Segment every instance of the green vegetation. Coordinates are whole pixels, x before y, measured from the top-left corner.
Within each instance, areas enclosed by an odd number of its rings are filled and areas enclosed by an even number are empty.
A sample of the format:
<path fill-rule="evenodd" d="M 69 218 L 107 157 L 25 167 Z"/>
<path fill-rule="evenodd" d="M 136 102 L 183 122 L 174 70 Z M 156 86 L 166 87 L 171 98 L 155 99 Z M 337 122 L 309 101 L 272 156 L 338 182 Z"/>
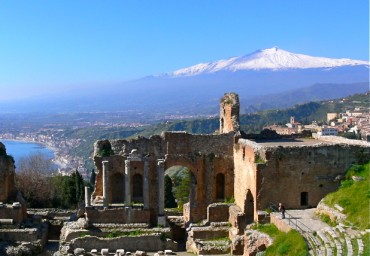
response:
<path fill-rule="evenodd" d="M 370 255 L 370 233 L 366 233 L 362 238 L 364 242 L 364 251 L 363 255 Z"/>
<path fill-rule="evenodd" d="M 354 165 L 347 171 L 346 175 L 346 179 L 342 181 L 341 186 L 339 190 L 326 196 L 324 200 L 325 203 L 334 208 L 334 205 L 337 204 L 344 208 L 344 213 L 347 217 L 347 220 L 360 229 L 366 229 L 370 228 L 369 218 L 370 218 L 369 206 L 370 190 L 369 183 L 370 185 L 370 162 L 362 165 Z M 352 176 L 362 177 L 364 180 L 356 181 L 352 181 Z"/>
<path fill-rule="evenodd" d="M 184 204 L 188 202 L 189 202 L 190 189 L 190 185 L 191 175 L 190 171 L 186 169 L 183 174 L 176 177 L 175 182 L 175 196 L 179 208 L 182 209 Z"/>
<path fill-rule="evenodd" d="M 328 224 L 328 225 L 333 227 L 337 225 L 338 224 L 336 220 L 333 220 L 330 218 L 331 217 L 325 214 L 320 214 L 319 216 L 321 221 L 322 221 Z"/>
<path fill-rule="evenodd" d="M 309 255 L 307 246 L 302 236 L 296 231 L 292 230 L 287 233 L 282 232 L 277 229 L 275 225 L 271 224 L 264 225 L 259 225 L 255 228 L 260 231 L 267 234 L 273 238 L 273 244 L 267 248 L 266 252 L 266 256 L 272 255 L 275 256 L 290 256 L 288 255 L 295 256 L 304 256 Z"/>
<path fill-rule="evenodd" d="M 224 202 L 227 203 L 235 203 L 235 198 L 233 197 L 228 197 L 230 198 L 225 198 Z"/>
<path fill-rule="evenodd" d="M 175 208 L 177 207 L 177 203 L 176 203 L 174 195 L 173 196 L 172 182 L 171 178 L 167 175 L 165 175 L 165 208 Z"/>
<path fill-rule="evenodd" d="M 133 230 L 131 231 L 114 231 L 106 235 L 106 238 L 113 238 L 125 236 L 139 236 L 145 234 L 149 233 L 148 232 L 140 230 Z"/>

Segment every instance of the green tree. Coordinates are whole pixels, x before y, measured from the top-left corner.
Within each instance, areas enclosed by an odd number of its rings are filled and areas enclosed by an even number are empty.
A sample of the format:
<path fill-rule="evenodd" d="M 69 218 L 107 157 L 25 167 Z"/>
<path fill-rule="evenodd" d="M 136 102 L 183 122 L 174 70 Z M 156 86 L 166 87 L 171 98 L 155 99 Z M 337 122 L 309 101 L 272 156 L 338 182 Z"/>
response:
<path fill-rule="evenodd" d="M 75 172 L 75 185 L 76 203 L 77 203 L 81 202 L 84 198 L 84 182 L 83 178 L 80 173 L 79 173 L 77 169 Z"/>
<path fill-rule="evenodd" d="M 167 175 L 165 175 L 165 207 L 168 208 L 176 208 L 177 206 L 177 204 L 174 197 L 172 189 L 172 182 L 171 178 Z"/>
<path fill-rule="evenodd" d="M 181 208 L 184 206 L 182 205 L 186 203 L 189 201 L 190 189 L 190 185 L 191 175 L 190 171 L 186 170 L 183 175 L 177 177 L 177 181 L 174 183 L 178 184 L 178 185 L 175 190 L 175 195 L 177 202 L 178 206 Z"/>
<path fill-rule="evenodd" d="M 94 189 L 96 177 L 96 174 L 94 169 L 92 169 L 90 178 L 89 182 L 90 188 L 93 192 Z"/>

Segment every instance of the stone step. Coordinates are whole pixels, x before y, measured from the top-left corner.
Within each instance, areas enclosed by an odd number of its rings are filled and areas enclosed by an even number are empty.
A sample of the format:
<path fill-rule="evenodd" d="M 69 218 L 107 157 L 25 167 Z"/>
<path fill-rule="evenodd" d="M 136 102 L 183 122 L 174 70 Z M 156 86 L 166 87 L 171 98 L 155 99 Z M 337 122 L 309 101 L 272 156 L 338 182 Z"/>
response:
<path fill-rule="evenodd" d="M 319 231 L 317 233 L 321 240 L 322 240 L 323 244 L 323 251 L 325 251 L 325 252 L 324 256 L 325 255 L 327 256 L 332 255 L 331 244 L 330 244 L 331 242 L 325 234 L 325 232 Z"/>
<path fill-rule="evenodd" d="M 318 252 L 317 252 L 320 245 L 316 239 L 311 233 L 305 232 L 303 235 L 305 239 L 307 244 L 308 244 L 308 248 L 310 255 L 316 256 L 317 254 L 318 256 Z"/>
<path fill-rule="evenodd" d="M 358 255 L 363 255 L 364 250 L 364 246 L 363 242 L 361 238 L 359 238 L 357 239 L 358 249 Z"/>

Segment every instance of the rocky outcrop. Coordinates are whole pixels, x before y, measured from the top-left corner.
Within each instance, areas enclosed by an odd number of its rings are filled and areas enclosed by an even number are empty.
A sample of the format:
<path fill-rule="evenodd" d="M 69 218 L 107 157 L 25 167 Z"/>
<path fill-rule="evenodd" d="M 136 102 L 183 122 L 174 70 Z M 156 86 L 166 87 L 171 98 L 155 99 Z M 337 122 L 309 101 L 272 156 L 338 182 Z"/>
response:
<path fill-rule="evenodd" d="M 244 238 L 244 254 L 242 255 L 249 256 L 253 256 L 257 254 L 258 252 L 265 251 L 267 247 L 271 245 L 272 243 L 272 239 L 267 235 L 263 233 L 259 232 L 255 230 L 249 230 L 245 233 Z"/>
<path fill-rule="evenodd" d="M 4 202 L 13 201 L 16 199 L 17 191 L 15 187 L 15 175 L 14 160 L 12 156 L 8 155 L 7 154 L 6 149 L 4 144 L 0 142 L 0 202 Z"/>

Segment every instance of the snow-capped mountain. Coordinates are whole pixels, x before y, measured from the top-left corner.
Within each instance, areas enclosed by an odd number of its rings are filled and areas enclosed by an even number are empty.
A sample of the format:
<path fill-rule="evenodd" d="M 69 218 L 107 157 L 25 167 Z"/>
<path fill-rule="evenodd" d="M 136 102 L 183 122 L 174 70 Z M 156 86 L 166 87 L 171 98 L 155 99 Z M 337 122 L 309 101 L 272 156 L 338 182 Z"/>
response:
<path fill-rule="evenodd" d="M 369 90 L 369 63 L 365 61 L 359 61 L 347 59 L 333 59 L 292 53 L 276 48 L 260 50 L 248 55 L 197 65 L 162 75 L 146 77 L 109 86 L 105 85 L 103 91 L 100 85 L 98 88 L 80 91 L 76 90 L 73 94 L 49 96 L 45 99 L 35 98 L 25 101 L 6 104 L 0 101 L 0 110 L 9 109 L 13 111 L 52 111 L 56 112 L 75 111 L 87 112 L 96 111 L 132 111 L 134 117 L 146 113 L 155 113 L 159 116 L 168 115 L 218 114 L 218 100 L 226 92 L 234 92 L 238 93 L 243 106 L 248 106 L 248 109 L 258 109 L 284 107 L 313 100 L 321 100 L 347 96 L 356 93 L 362 93 Z"/>
<path fill-rule="evenodd" d="M 206 63 L 202 63 L 165 74 L 172 77 L 193 76 L 203 74 L 208 74 L 223 71 L 230 71 L 232 72 L 246 70 L 255 70 L 268 69 L 273 70 L 296 69 L 319 68 L 330 68 L 348 66 L 366 65 L 369 66 L 369 62 L 358 60 L 344 59 L 336 59 L 321 57 L 316 57 L 300 54 L 292 53 L 275 47 L 267 49 L 259 50 L 247 55 L 239 57 L 234 57 L 224 60 Z"/>

